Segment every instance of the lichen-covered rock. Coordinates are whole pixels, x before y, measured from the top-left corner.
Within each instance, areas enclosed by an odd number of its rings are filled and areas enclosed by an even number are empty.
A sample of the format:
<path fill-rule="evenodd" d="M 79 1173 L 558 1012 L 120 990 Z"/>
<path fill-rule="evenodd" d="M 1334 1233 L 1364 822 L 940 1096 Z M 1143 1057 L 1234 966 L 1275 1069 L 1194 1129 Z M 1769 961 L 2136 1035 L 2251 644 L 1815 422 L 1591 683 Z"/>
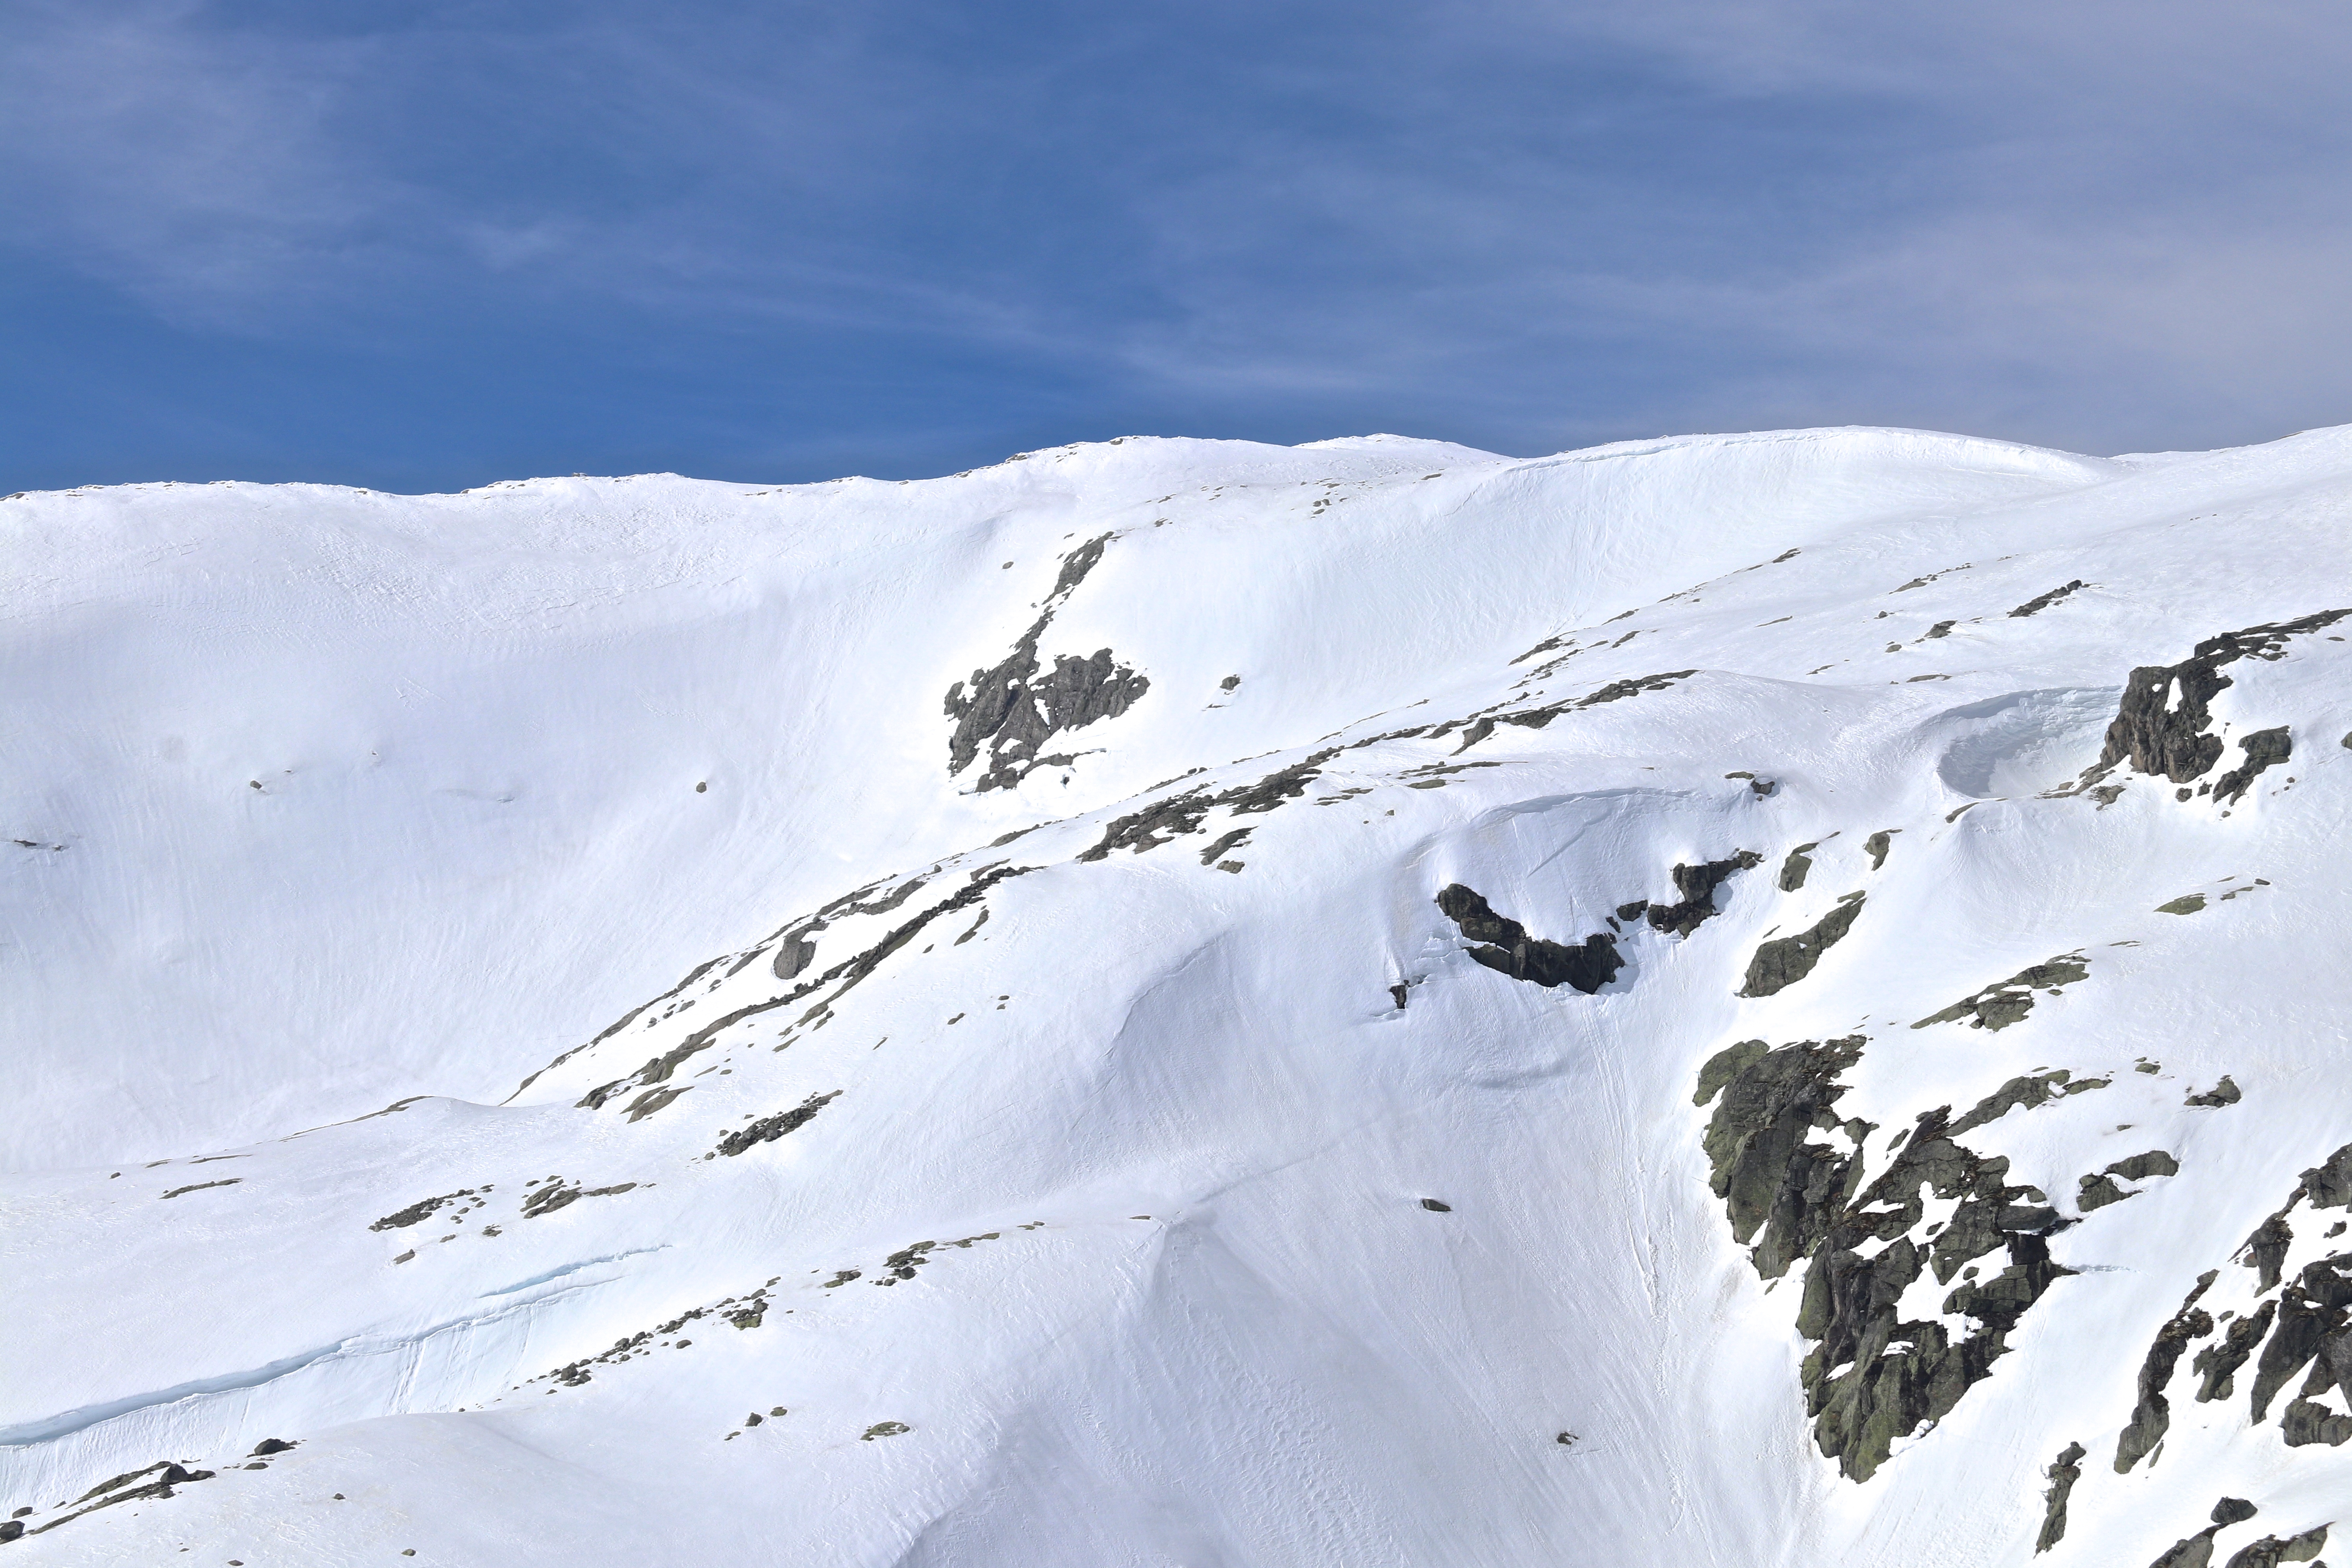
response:
<path fill-rule="evenodd" d="M 2063 987 L 2086 978 L 2088 962 L 2080 952 L 2056 956 L 1970 995 L 1910 1026 L 1920 1029 L 1936 1024 L 1968 1019 L 1970 1026 L 1997 1031 L 2021 1020 L 2032 1009 L 2035 991 L 2056 994 Z"/>
<path fill-rule="evenodd" d="M 2190 658 L 2172 667 L 2139 667 L 2131 673 L 2096 767 L 2100 771 L 2126 762 L 2139 773 L 2163 775 L 2178 785 L 2190 783 L 2209 771 L 2223 752 L 2221 738 L 2209 733 L 2210 699 L 2234 683 L 2219 669 L 2242 658 L 2280 658 L 2288 637 L 2317 631 L 2352 615 L 2352 609 L 2338 609 L 2229 633 L 2198 643 Z"/>
<path fill-rule="evenodd" d="M 1772 995 L 1811 974 L 1824 952 L 1849 932 L 1864 904 L 1864 895 L 1859 892 L 1844 895 L 1837 906 L 1810 930 L 1790 937 L 1763 942 L 1750 960 L 1740 995 L 1749 997 Z"/>
<path fill-rule="evenodd" d="M 2277 1568 L 2280 1563 L 2311 1562 L 2324 1547 L 2329 1532 L 2329 1525 L 2323 1524 L 2290 1538 L 2267 1536 L 2242 1548 L 2229 1558 L 2224 1568 Z"/>
<path fill-rule="evenodd" d="M 2251 733 L 2241 740 L 2244 759 L 2242 765 L 2224 773 L 2214 782 L 2213 799 L 2220 804 L 2232 804 L 2242 797 L 2256 775 L 2269 767 L 2292 759 L 2292 746 L 2288 727 L 2282 726 Z"/>
<path fill-rule="evenodd" d="M 2044 1473 L 2051 1485 L 2044 1494 L 2044 1519 L 2036 1538 L 2035 1554 L 2045 1552 L 2063 1540 L 2066 1530 L 2068 1500 L 2074 1485 L 2081 1479 L 2081 1461 L 2087 1452 L 2080 1443 L 2071 1441 Z"/>
<path fill-rule="evenodd" d="M 2018 1105 L 2042 1103 L 2018 1079 L 1954 1122 L 1948 1106 L 1923 1114 L 1877 1179 L 1862 1187 L 1861 1149 L 1872 1124 L 1839 1119 L 1832 1108 L 1865 1040 L 1853 1037 L 1771 1048 L 1754 1039 L 1726 1047 L 1702 1068 L 1696 1102 L 1718 1101 L 1703 1142 L 1737 1241 L 1755 1239 L 1750 1260 L 1761 1278 L 1778 1278 L 1801 1258 L 1807 1263 L 1796 1328 L 1816 1345 L 1800 1369 L 1818 1448 L 1853 1479 L 1866 1480 L 1892 1453 L 1894 1442 L 1944 1416 L 2007 1350 L 2006 1335 L 2066 1269 L 2051 1258 L 2046 1237 L 2068 1225 L 2033 1188 L 2006 1184 L 2007 1159 L 1982 1156 L 1951 1140 L 1953 1127 L 1979 1125 Z M 1927 1271 L 1947 1285 L 1974 1259 L 2005 1247 L 2011 1261 L 1996 1276 L 1978 1281 L 1972 1267 L 1941 1303 L 1944 1314 L 1972 1320 L 1972 1331 L 1956 1340 L 1944 1323 L 1901 1319 L 1898 1309 L 1906 1291 Z M 1958 1204 L 1943 1227 L 1915 1239 L 1926 1218 L 1927 1195 Z M 1843 1135 L 1848 1149 L 1811 1139 L 1815 1130 Z"/>
<path fill-rule="evenodd" d="M 759 1119 L 734 1131 L 722 1136 L 714 1152 L 730 1157 L 738 1155 L 761 1143 L 772 1142 L 789 1134 L 812 1120 L 841 1092 L 836 1090 L 820 1094 L 813 1094 L 794 1108 Z"/>

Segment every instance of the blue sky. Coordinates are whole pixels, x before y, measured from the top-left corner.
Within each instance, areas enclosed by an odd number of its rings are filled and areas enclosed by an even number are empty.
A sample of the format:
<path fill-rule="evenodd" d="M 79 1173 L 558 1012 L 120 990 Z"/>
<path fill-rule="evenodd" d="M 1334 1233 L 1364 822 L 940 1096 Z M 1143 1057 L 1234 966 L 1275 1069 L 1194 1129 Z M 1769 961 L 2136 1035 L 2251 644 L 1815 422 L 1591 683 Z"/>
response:
<path fill-rule="evenodd" d="M 2103 451 L 2231 445 L 2352 417 L 2352 18 L 2336 4 L 1858 4 L 1649 0 L 1643 4 L 794 4 L 0 0 L 0 489 L 222 476 L 446 489 L 521 474 L 661 470 L 761 481 L 950 472 L 1037 446 L 1142 432 L 1297 441 L 1386 429 L 1526 454 L 1660 433 L 1832 423 L 1910 424 Z"/>

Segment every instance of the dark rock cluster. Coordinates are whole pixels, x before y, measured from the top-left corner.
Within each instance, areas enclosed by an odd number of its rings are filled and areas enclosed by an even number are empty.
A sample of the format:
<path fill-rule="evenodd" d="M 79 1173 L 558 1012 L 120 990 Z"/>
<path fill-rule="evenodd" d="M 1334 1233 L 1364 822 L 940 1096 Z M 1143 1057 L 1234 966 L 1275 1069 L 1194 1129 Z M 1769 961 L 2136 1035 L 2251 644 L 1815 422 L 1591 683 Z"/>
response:
<path fill-rule="evenodd" d="M 1759 1276 L 1776 1279 L 1801 1260 L 1807 1266 L 1796 1328 L 1813 1346 L 1800 1373 L 1817 1445 L 1851 1479 L 1866 1480 L 1890 1456 L 1894 1443 L 1947 1415 L 2007 1350 L 2006 1335 L 2066 1270 L 2051 1257 L 2048 1239 L 2068 1225 L 2037 1188 L 2007 1184 L 2008 1160 L 1969 1150 L 1956 1136 L 2013 1110 L 2101 1083 L 2068 1084 L 2063 1073 L 2014 1080 L 1957 1120 L 1948 1106 L 1922 1113 L 1876 1178 L 1864 1184 L 1861 1150 L 1874 1125 L 1837 1115 L 1843 1077 L 1861 1058 L 1863 1036 L 1773 1047 L 1755 1039 L 1719 1051 L 1702 1069 L 1694 1103 L 1717 1105 L 1703 1141 L 1735 1239 L 1747 1246 Z M 1948 1290 L 1940 1315 L 1970 1320 L 1973 1329 L 1957 1339 L 1943 1321 L 1902 1318 L 1898 1305 L 1911 1286 L 1927 1273 Z M 1927 1196 L 1958 1205 L 1941 1226 L 1924 1224 Z M 1998 1274 L 1980 1279 L 1976 1260 L 2000 1251 L 2008 1259 Z M 1815 1141 L 1814 1131 L 1832 1132 L 1844 1142 Z"/>

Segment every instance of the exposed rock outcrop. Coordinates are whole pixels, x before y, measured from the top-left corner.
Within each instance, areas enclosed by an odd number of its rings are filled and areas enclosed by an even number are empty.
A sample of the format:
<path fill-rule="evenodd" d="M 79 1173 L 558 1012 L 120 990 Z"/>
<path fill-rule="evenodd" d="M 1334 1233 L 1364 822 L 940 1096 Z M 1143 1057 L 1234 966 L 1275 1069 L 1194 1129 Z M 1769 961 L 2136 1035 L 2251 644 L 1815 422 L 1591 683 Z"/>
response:
<path fill-rule="evenodd" d="M 2081 1477 L 2081 1462 L 2086 1451 L 2080 1443 L 2069 1443 L 2044 1473 L 2051 1484 L 2044 1495 L 2045 1509 L 2043 1521 L 2036 1539 L 2035 1554 L 2045 1552 L 2063 1539 L 2067 1523 L 2067 1506 L 2072 1489 Z"/>
<path fill-rule="evenodd" d="M 1122 714 L 1149 690 L 1149 679 L 1118 660 L 1108 647 L 1088 657 L 1059 656 L 1041 677 L 1037 648 L 1055 613 L 1100 559 L 1111 534 L 1103 534 L 1071 552 L 1038 617 L 995 668 L 973 670 L 969 683 L 955 682 L 945 696 L 944 713 L 958 722 L 950 741 L 950 774 L 961 773 L 986 750 L 990 758 L 975 786 L 981 792 L 1014 785 L 1037 766 L 1066 765 L 1073 757 L 1044 755 L 1042 747 L 1055 735 Z"/>
<path fill-rule="evenodd" d="M 1564 984 L 1585 994 L 1596 992 L 1623 966 L 1612 936 L 1593 932 L 1580 944 L 1570 945 L 1531 937 L 1520 923 L 1496 914 L 1481 895 L 1458 882 L 1441 890 L 1436 900 L 1441 910 L 1453 920 L 1472 945 L 1468 953 L 1480 963 L 1516 979 L 1551 988 Z"/>
<path fill-rule="evenodd" d="M 2291 760 L 2292 747 L 2288 726 L 2281 726 L 2247 734 L 2241 742 L 2244 756 L 2242 765 L 2221 775 L 2213 784 L 2213 799 L 2220 804 L 2233 804 L 2243 796 L 2255 776 L 2272 765 Z"/>
<path fill-rule="evenodd" d="M 2159 1330 L 2142 1363 L 2137 1379 L 2137 1403 L 2118 1440 L 2113 1468 L 2118 1473 L 2126 1473 L 2161 1440 L 2169 1427 L 2170 1409 L 2165 1392 L 2188 1345 L 2215 1330 L 2215 1320 L 2196 1305 L 2219 1278 L 2218 1269 L 2202 1274 L 2176 1313 Z"/>
<path fill-rule="evenodd" d="M 1696 866 L 1678 864 L 1673 868 L 1672 876 L 1680 900 L 1673 905 L 1648 905 L 1645 918 L 1654 930 L 1686 937 L 1717 912 L 1713 898 L 1717 889 L 1737 873 L 1760 864 L 1760 855 L 1742 849 L 1728 858 Z"/>
<path fill-rule="evenodd" d="M 1910 1026 L 1915 1029 L 1966 1018 L 1971 1026 L 1997 1031 L 2022 1019 L 2032 1008 L 2035 990 L 2055 995 L 2064 985 L 2084 980 L 2087 973 L 2087 961 L 2079 952 L 2053 957 L 1970 995 Z"/>
<path fill-rule="evenodd" d="M 1848 933 L 1862 910 L 1865 895 L 1856 892 L 1843 896 L 1837 906 L 1809 930 L 1797 935 L 1762 942 L 1750 961 L 1740 994 L 1750 998 L 1773 994 L 1810 974 L 1824 952 Z"/>
<path fill-rule="evenodd" d="M 2284 657 L 2286 639 L 2323 629 L 2352 615 L 2352 609 L 2338 609 L 2229 633 L 2197 643 L 2190 658 L 2169 667 L 2140 667 L 2132 671 L 2095 772 L 2103 772 L 2126 761 L 2138 773 L 2162 775 L 2177 784 L 2189 784 L 2207 773 L 2222 753 L 2222 741 L 2209 732 L 2211 699 L 2234 682 L 2220 669 L 2248 656 L 2273 661 Z"/>
<path fill-rule="evenodd" d="M 1800 1258 L 1807 1264 L 1796 1328 L 1815 1345 L 1800 1371 L 1818 1447 L 1850 1479 L 1865 1480 L 1891 1456 L 1894 1443 L 1947 1415 L 2007 1350 L 2006 1334 L 2066 1270 L 2050 1257 L 2047 1237 L 2068 1226 L 2036 1188 L 2007 1184 L 2008 1159 L 1983 1156 L 1954 1141 L 1953 1133 L 2038 1100 L 2014 1081 L 1955 1121 L 1948 1106 L 1924 1113 L 1879 1175 L 1864 1186 L 1863 1147 L 1874 1126 L 1836 1116 L 1842 1075 L 1860 1058 L 1863 1037 L 1771 1048 L 1755 1039 L 1725 1048 L 1702 1068 L 1695 1101 L 1717 1103 L 1703 1141 L 1735 1240 L 1753 1243 L 1750 1260 L 1761 1278 L 1777 1279 Z M 1928 1272 L 1949 1289 L 1941 1314 L 1972 1320 L 1973 1331 L 1956 1340 L 1943 1321 L 1902 1319 L 1898 1305 L 1912 1285 Z M 1979 1280 L 1973 1260 L 2004 1248 L 2010 1260 L 1996 1277 Z M 1941 1226 L 1926 1222 L 1927 1197 L 1957 1205 Z M 1846 1147 L 1811 1139 L 1815 1130 L 1843 1137 Z"/>

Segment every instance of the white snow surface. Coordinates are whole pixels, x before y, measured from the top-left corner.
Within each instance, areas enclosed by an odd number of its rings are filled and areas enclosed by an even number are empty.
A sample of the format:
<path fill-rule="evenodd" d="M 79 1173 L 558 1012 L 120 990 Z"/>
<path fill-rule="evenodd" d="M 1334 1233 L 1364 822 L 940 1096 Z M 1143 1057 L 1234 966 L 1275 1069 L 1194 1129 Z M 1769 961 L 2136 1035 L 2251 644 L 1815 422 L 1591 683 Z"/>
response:
<path fill-rule="evenodd" d="M 949 479 L 763 487 L 652 477 L 531 480 L 424 498 L 311 486 L 142 484 L 0 500 L 0 1021 L 15 1068 L 0 1192 L 0 1514 L 27 1507 L 10 1562 L 454 1563 L 1977 1565 L 2145 1564 L 2242 1497 L 2212 1560 L 2329 1523 L 2352 1558 L 2352 1445 L 2288 1447 L 2246 1393 L 2200 1402 L 2190 1359 L 2267 1300 L 2240 1247 L 2352 1133 L 2352 618 L 2231 664 L 2211 710 L 2231 769 L 2244 734 L 2285 725 L 2294 751 L 2230 805 L 2123 765 L 2085 785 L 2133 668 L 2179 663 L 2212 636 L 2352 606 L 2352 426 L 2235 451 L 2102 458 L 1925 432 L 1841 428 L 1629 443 L 1527 461 L 1390 436 L 1285 447 L 1144 437 L 1040 452 Z M 1833 1117 L 1864 1119 L 1865 1180 L 1919 1115 L 2053 1068 L 2103 1081 L 1960 1136 L 2074 1221 L 2078 1179 L 2150 1149 L 2180 1167 L 2048 1237 L 2063 1268 L 1957 1404 L 1858 1482 L 1818 1449 L 1800 1380 L 1807 1270 L 1761 1280 L 1711 1187 L 1698 1071 L 1727 1046 L 1864 1037 Z M 949 772 L 947 696 L 1047 615 L 1037 661 L 1108 650 L 1150 683 L 1125 711 L 1058 734 L 1017 788 Z M 1435 896 L 1460 882 L 1541 940 L 1609 935 L 1624 964 L 1591 994 L 1482 965 Z M 2218 1327 L 2180 1359 L 2164 1448 L 2122 1475 L 2111 1464 L 2150 1342 L 2206 1271 Z M 2088 968 L 2000 1030 L 1917 1020 L 2063 953 Z M 1739 995 L 1759 942 L 1801 932 L 1861 892 L 1852 931 L 1777 994 Z M 1746 852 L 1705 921 L 1675 936 L 1620 907 L 1676 899 L 1673 870 Z M 2036 1559 L 2048 1468 L 2070 1442 L 2086 1449 L 2062 1542 Z M 91 1488 L 163 1460 L 215 1475 L 86 1512 Z M 2348 1246 L 2302 1202 L 2284 1278 Z M 1969 1332 L 1924 1276 L 1900 1311 Z M 1137 846 L 1122 821 L 1209 803 Z M 2191 1106 L 2227 1073 L 2242 1100 Z"/>

